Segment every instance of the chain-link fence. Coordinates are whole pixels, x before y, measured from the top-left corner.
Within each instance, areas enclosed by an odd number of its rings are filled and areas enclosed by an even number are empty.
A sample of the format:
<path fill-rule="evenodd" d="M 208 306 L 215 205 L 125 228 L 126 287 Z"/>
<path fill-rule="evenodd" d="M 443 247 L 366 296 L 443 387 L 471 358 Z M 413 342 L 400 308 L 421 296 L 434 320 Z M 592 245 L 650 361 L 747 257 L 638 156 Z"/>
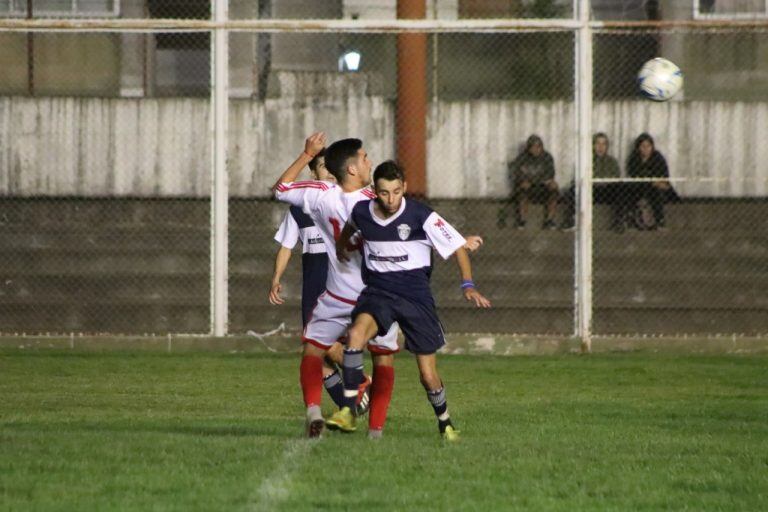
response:
<path fill-rule="evenodd" d="M 768 268 L 765 264 L 767 227 L 761 219 L 767 212 L 768 175 L 763 161 L 768 157 L 762 142 L 768 117 L 768 30 L 720 27 L 670 30 L 600 30 L 595 36 L 595 109 L 592 125 L 609 139 L 608 157 L 595 157 L 595 197 L 602 205 L 598 206 L 594 234 L 594 332 L 617 334 L 738 333 L 756 334 L 766 331 L 766 301 L 763 291 L 768 283 Z M 685 71 L 684 89 L 668 102 L 658 103 L 637 99 L 635 74 L 647 59 L 662 55 Z"/>
<path fill-rule="evenodd" d="M 271 306 L 267 299 L 278 244 L 272 239 L 287 209 L 270 198 L 269 187 L 302 150 L 304 138 L 315 130 L 327 131 L 329 139 L 360 137 L 375 163 L 399 158 L 426 201 L 465 234 L 481 234 L 487 242 L 473 260 L 475 280 L 495 305 L 491 311 L 476 311 L 461 299 L 455 263 L 436 260 L 432 283 L 447 331 L 573 335 L 576 312 L 590 309 L 594 334 L 760 334 L 768 331 L 766 223 L 768 99 L 768 24 L 697 21 L 715 12 L 695 0 L 685 9 L 656 2 L 592 2 L 592 133 L 579 133 L 577 98 L 583 75 L 576 60 L 578 40 L 572 1 L 426 1 L 424 16 L 434 24 L 422 33 L 396 26 L 395 2 L 230 1 L 228 29 L 226 167 L 228 196 L 227 333 L 268 332 L 284 323 L 290 332 L 300 330 L 301 275 L 298 248 L 282 280 L 285 306 Z M 15 26 L 0 33 L 0 197 L 1 333 L 207 333 L 212 331 L 212 148 L 214 59 L 210 2 L 94 1 L 21 2 L 0 0 L 0 16 L 12 21 L 54 17 L 116 23 L 109 30 L 21 31 Z M 636 77 L 644 62 L 659 55 L 673 61 L 685 72 L 685 88 L 670 101 L 657 103 L 639 96 Z M 591 224 L 579 204 L 579 143 L 596 133 Z M 578 270 L 580 228 L 592 247 L 592 274 Z M 152 19 L 201 22 L 193 29 L 158 30 Z M 594 289 L 590 305 L 574 291 L 587 284 Z M 265 24 L 270 20 L 297 20 L 296 28 Z M 118 26 L 121 20 L 142 21 L 129 29 Z"/>
<path fill-rule="evenodd" d="M 166 79 L 180 60 L 165 59 L 164 37 L 199 37 L 195 34 L 141 33 L 0 33 L 0 57 L 5 72 L 0 76 L 0 188 L 2 192 L 0 222 L 0 326 L 3 333 L 57 333 L 68 332 L 141 334 L 167 332 L 208 333 L 210 321 L 209 277 L 210 155 L 208 113 L 209 77 L 207 65 L 187 69 L 183 65 L 176 81 Z M 186 79 L 195 72 L 204 75 L 190 87 Z M 209 50 L 203 46 L 204 62 Z"/>

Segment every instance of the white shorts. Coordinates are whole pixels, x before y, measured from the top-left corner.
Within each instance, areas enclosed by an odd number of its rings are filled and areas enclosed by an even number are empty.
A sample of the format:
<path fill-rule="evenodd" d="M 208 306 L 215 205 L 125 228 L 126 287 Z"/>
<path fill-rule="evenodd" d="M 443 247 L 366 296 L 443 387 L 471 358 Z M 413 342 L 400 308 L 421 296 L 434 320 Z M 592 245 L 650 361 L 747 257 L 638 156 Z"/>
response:
<path fill-rule="evenodd" d="M 348 300 L 325 291 L 319 297 L 304 331 L 302 340 L 323 349 L 328 349 L 337 341 L 346 336 L 347 330 L 351 323 L 351 314 L 355 305 L 354 301 Z M 375 354 L 390 354 L 400 351 L 397 342 L 399 326 L 395 321 L 385 336 L 377 336 L 368 342 L 368 350 Z"/>

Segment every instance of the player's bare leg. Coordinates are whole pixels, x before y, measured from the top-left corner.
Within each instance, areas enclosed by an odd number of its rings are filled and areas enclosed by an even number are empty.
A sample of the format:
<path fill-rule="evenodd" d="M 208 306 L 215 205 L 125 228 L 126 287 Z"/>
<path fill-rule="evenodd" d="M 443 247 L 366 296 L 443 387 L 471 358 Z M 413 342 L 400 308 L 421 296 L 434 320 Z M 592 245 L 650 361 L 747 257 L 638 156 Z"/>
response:
<path fill-rule="evenodd" d="M 321 406 L 323 383 L 323 361 L 327 351 L 309 343 L 304 343 L 303 352 L 300 368 L 300 382 L 302 390 L 304 402 L 306 407 L 307 435 L 311 438 L 320 437 L 324 426 L 324 420 L 322 416 Z"/>
<path fill-rule="evenodd" d="M 378 327 L 373 317 L 365 312 L 356 317 L 354 324 L 349 329 L 347 346 L 344 350 L 343 370 L 344 389 L 344 406 L 326 422 L 329 428 L 346 432 L 352 432 L 356 430 L 355 421 L 355 404 L 358 395 L 359 385 L 364 381 L 363 350 L 367 342 L 377 334 Z"/>
<path fill-rule="evenodd" d="M 326 361 L 331 364 L 335 364 L 340 366 L 343 362 L 343 345 L 338 342 L 332 345 L 326 352 Z"/>
<path fill-rule="evenodd" d="M 436 354 L 416 354 L 416 359 L 420 374 L 420 379 L 423 386 L 427 393 L 427 397 L 434 411 L 438 421 L 438 427 L 443 438 L 449 441 L 454 441 L 458 440 L 458 433 L 452 425 L 448 409 L 445 388 L 437 370 L 437 365 Z"/>
<path fill-rule="evenodd" d="M 369 420 L 369 438 L 376 439 L 381 438 L 387 415 L 387 411 L 391 400 L 394 383 L 394 354 L 373 354 L 373 382 L 371 392 L 371 400 Z"/>

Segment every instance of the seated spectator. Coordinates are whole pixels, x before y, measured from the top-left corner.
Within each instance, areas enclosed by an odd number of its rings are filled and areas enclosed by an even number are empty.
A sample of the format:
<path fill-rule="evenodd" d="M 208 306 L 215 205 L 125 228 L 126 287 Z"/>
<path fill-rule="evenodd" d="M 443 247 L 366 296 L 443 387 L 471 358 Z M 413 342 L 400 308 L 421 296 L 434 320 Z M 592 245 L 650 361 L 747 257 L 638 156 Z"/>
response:
<path fill-rule="evenodd" d="M 635 206 L 637 202 L 643 199 L 647 200 L 651 207 L 653 214 L 653 226 L 639 225 L 637 226 L 644 229 L 661 229 L 665 228 L 664 202 L 673 201 L 679 199 L 668 180 L 669 176 L 669 170 L 664 156 L 656 150 L 653 138 L 647 133 L 641 133 L 635 141 L 633 151 L 630 155 L 627 164 L 627 175 L 632 178 L 660 178 L 632 184 L 631 206 Z"/>
<path fill-rule="evenodd" d="M 611 229 L 620 232 L 624 232 L 625 219 L 627 211 L 626 206 L 625 191 L 620 182 L 609 183 L 599 182 L 593 184 L 593 203 L 611 205 L 612 213 Z M 620 171 L 618 161 L 612 155 L 608 154 L 609 140 L 605 133 L 599 132 L 593 136 L 593 178 L 612 178 L 616 179 L 620 178 Z M 564 197 L 566 211 L 562 229 L 567 230 L 573 229 L 575 225 L 576 197 L 575 182 L 573 182 Z"/>
<path fill-rule="evenodd" d="M 508 164 L 509 176 L 512 187 L 512 200 L 515 204 L 516 210 L 516 228 L 521 229 L 525 228 L 529 201 L 545 204 L 545 219 L 543 223 L 543 229 L 556 229 L 554 220 L 559 194 L 558 186 L 555 180 L 555 172 L 554 161 L 550 153 L 545 151 L 542 139 L 537 135 L 531 135 L 527 140 L 525 150 L 518 155 L 514 160 Z M 498 223 L 500 228 L 506 225 L 506 206 L 499 213 Z"/>

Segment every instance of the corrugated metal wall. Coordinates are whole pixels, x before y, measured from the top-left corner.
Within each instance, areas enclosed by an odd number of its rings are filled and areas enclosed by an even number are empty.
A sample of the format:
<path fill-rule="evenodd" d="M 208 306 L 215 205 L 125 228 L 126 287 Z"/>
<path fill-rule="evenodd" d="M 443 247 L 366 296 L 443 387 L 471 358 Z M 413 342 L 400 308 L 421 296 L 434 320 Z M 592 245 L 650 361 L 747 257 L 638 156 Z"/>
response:
<path fill-rule="evenodd" d="M 203 99 L 125 99 L 1 97 L 0 102 L 0 193 L 5 195 L 100 196 L 206 196 L 209 192 L 210 130 L 208 120 L 208 102 Z M 655 136 L 657 148 L 667 157 L 673 178 L 690 178 L 674 185 L 682 196 L 733 197 L 768 195 L 768 103 L 615 101 L 595 103 L 594 130 L 605 131 L 612 140 L 612 152 L 624 164 L 635 137 L 644 130 Z M 432 197 L 499 197 L 507 194 L 506 165 L 530 133 L 540 134 L 556 162 L 558 180 L 563 188 L 571 181 L 576 160 L 573 103 L 478 100 L 461 102 L 437 102 L 430 107 L 428 154 L 428 187 Z M 374 163 L 394 156 L 394 106 L 388 99 L 355 91 L 330 97 L 299 100 L 293 97 L 268 100 L 262 103 L 245 100 L 233 101 L 230 116 L 230 188 L 233 196 L 265 196 L 275 177 L 295 158 L 307 133 L 319 129 L 327 130 L 330 139 L 352 136 L 363 138 Z"/>

